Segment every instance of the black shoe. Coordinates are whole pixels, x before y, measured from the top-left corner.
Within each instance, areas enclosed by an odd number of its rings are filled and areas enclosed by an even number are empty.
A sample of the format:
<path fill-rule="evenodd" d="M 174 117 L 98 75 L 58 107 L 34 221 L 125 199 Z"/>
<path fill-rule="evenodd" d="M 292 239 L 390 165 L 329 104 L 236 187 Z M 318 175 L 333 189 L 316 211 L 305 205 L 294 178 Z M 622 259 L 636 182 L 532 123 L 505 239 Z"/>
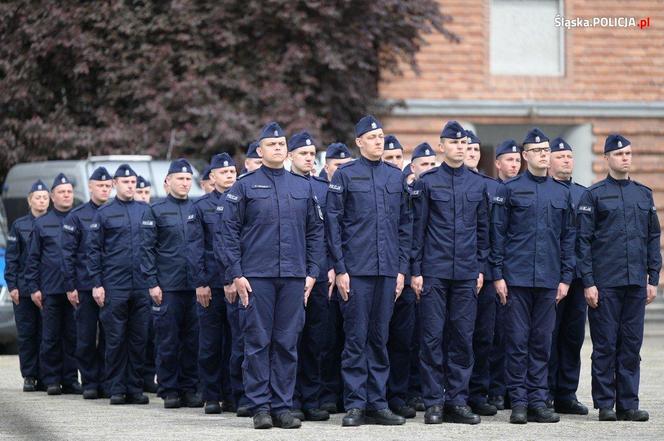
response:
<path fill-rule="evenodd" d="M 528 421 L 528 413 L 526 407 L 518 405 L 513 407 L 511 413 L 509 422 L 513 424 L 526 424 Z"/>
<path fill-rule="evenodd" d="M 272 420 L 275 427 L 286 429 L 299 429 L 302 424 L 300 419 L 293 416 L 293 415 L 290 411 L 286 411 L 276 415 L 272 415 Z"/>
<path fill-rule="evenodd" d="M 221 407 L 223 412 L 235 413 L 237 410 L 235 404 L 230 400 L 226 401 L 223 401 Z"/>
<path fill-rule="evenodd" d="M 136 394 L 128 394 L 126 397 L 126 403 L 129 404 L 141 405 L 145 405 L 149 404 L 149 398 L 145 395 L 142 393 L 138 393 Z"/>
<path fill-rule="evenodd" d="M 62 386 L 62 393 L 64 394 L 68 394 L 79 395 L 83 393 L 82 388 L 80 383 L 79 382 L 75 382 L 70 384 Z"/>
<path fill-rule="evenodd" d="M 528 422 L 547 423 L 556 423 L 560 421 L 559 415 L 550 409 L 545 406 L 534 408 L 529 408 L 527 412 L 527 418 Z"/>
<path fill-rule="evenodd" d="M 613 409 L 608 408 L 604 408 L 599 410 L 599 421 L 617 421 L 617 416 Z"/>
<path fill-rule="evenodd" d="M 622 421 L 627 421 L 644 422 L 649 420 L 649 415 L 647 411 L 638 409 L 630 409 L 628 410 L 620 410 L 616 412 L 617 420 Z"/>
<path fill-rule="evenodd" d="M 365 411 L 365 421 L 367 424 L 386 425 L 403 425 L 406 421 L 404 417 L 399 415 L 394 414 L 389 408 L 369 411 Z"/>
<path fill-rule="evenodd" d="M 304 412 L 304 419 L 308 421 L 325 421 L 329 420 L 330 414 L 326 411 L 321 409 L 313 408 L 311 409 L 304 409 L 303 414 Z"/>
<path fill-rule="evenodd" d="M 36 391 L 46 392 L 47 390 L 47 388 L 45 384 L 38 380 L 36 386 Z"/>
<path fill-rule="evenodd" d="M 207 401 L 205 404 L 204 413 L 207 414 L 221 414 L 222 412 L 222 408 L 219 402 L 213 401 Z"/>
<path fill-rule="evenodd" d="M 424 424 L 442 424 L 443 420 L 443 407 L 439 405 L 435 405 L 426 409 L 424 417 Z"/>
<path fill-rule="evenodd" d="M 174 409 L 179 408 L 182 406 L 180 398 L 177 396 L 167 396 L 163 398 L 164 404 L 164 408 L 169 409 Z"/>
<path fill-rule="evenodd" d="M 501 396 L 493 396 L 488 398 L 488 404 L 493 405 L 498 410 L 505 410 L 505 405 L 504 398 Z"/>
<path fill-rule="evenodd" d="M 157 393 L 158 389 L 158 384 L 153 380 L 148 380 L 150 381 L 145 380 L 143 386 L 143 391 L 149 393 Z"/>
<path fill-rule="evenodd" d="M 291 409 L 290 412 L 293 417 L 298 419 L 301 421 L 305 419 L 305 416 L 302 410 L 300 409 Z M 275 419 L 273 416 L 273 420 Z M 276 422 L 275 425 L 276 427 Z"/>
<path fill-rule="evenodd" d="M 262 412 L 257 414 L 253 417 L 254 429 L 271 429 L 273 426 L 273 422 L 271 417 L 267 412 Z"/>
<path fill-rule="evenodd" d="M 236 415 L 238 417 L 250 417 L 252 416 L 250 408 L 246 406 L 240 406 L 237 408 Z"/>
<path fill-rule="evenodd" d="M 423 412 L 427 409 L 426 408 L 423 401 L 421 397 L 413 397 L 407 401 L 407 405 L 413 408 L 418 412 Z"/>
<path fill-rule="evenodd" d="M 363 425 L 365 422 L 364 411 L 360 409 L 356 408 L 350 408 L 342 420 L 342 427 L 354 427 Z"/>
<path fill-rule="evenodd" d="M 24 380 L 23 388 L 23 392 L 33 392 L 37 390 L 37 381 L 35 378 L 31 377 L 26 377 Z"/>
<path fill-rule="evenodd" d="M 102 389 L 99 389 L 98 392 L 98 398 L 107 399 L 109 399 L 111 395 L 111 394 L 107 392 Z"/>
<path fill-rule="evenodd" d="M 416 412 L 414 408 L 410 406 L 406 405 L 403 405 L 402 407 L 396 408 L 391 409 L 395 414 L 403 417 L 407 419 L 410 419 L 415 417 L 416 416 Z"/>
<path fill-rule="evenodd" d="M 549 409 L 554 409 L 554 400 L 552 399 L 548 399 L 546 400 L 545 401 L 545 406 Z"/>
<path fill-rule="evenodd" d="M 97 389 L 85 389 L 83 392 L 83 398 L 87 400 L 94 400 L 99 398 L 99 393 Z"/>
<path fill-rule="evenodd" d="M 444 422 L 464 424 L 471 424 L 469 425 L 479 424 L 481 420 L 480 416 L 472 412 L 469 406 L 444 406 L 443 420 Z"/>
<path fill-rule="evenodd" d="M 192 391 L 187 391 L 189 392 L 185 392 L 182 403 L 185 407 L 192 408 L 202 408 L 204 405 L 203 401 L 199 394 Z"/>
<path fill-rule="evenodd" d="M 587 407 L 581 403 L 576 400 L 556 400 L 554 406 L 555 412 L 561 414 L 587 415 L 589 411 Z"/>
<path fill-rule="evenodd" d="M 497 408 L 493 405 L 486 402 L 482 403 L 478 403 L 471 406 L 472 411 L 476 414 L 482 416 L 493 416 L 497 414 Z"/>
<path fill-rule="evenodd" d="M 328 414 L 335 414 L 339 412 L 335 403 L 324 403 L 320 405 L 320 409 L 328 412 Z"/>
<path fill-rule="evenodd" d="M 55 385 L 51 385 L 47 386 L 47 394 L 50 395 L 60 395 L 62 394 L 62 390 L 59 384 L 53 384 Z"/>
<path fill-rule="evenodd" d="M 126 398 L 124 394 L 115 394 L 110 397 L 110 404 L 113 405 L 122 405 L 126 404 Z"/>

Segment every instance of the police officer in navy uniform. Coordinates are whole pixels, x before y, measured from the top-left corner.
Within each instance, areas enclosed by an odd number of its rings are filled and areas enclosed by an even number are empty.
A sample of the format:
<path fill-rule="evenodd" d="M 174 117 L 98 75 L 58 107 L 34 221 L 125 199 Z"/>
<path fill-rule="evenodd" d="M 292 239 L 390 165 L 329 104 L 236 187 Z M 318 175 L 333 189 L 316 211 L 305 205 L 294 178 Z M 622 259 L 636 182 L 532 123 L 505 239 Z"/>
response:
<path fill-rule="evenodd" d="M 327 328 L 327 340 L 323 350 L 321 375 L 322 387 L 320 394 L 320 408 L 331 414 L 337 414 L 343 407 L 343 386 L 341 376 L 341 355 L 343 350 L 345 337 L 343 330 L 343 320 L 340 307 L 340 298 L 335 286 L 330 293 L 328 309 Z M 328 182 L 334 175 L 340 166 L 353 160 L 351 152 L 345 143 L 338 142 L 329 144 L 326 150 L 325 163 L 320 176 L 326 178 Z"/>
<path fill-rule="evenodd" d="M 560 417 L 546 406 L 548 392 L 547 375 L 552 336 L 556 317 L 556 303 L 565 297 L 574 276 L 575 259 L 574 252 L 575 236 L 574 215 L 569 187 L 546 176 L 550 158 L 549 139 L 536 127 L 527 133 L 523 144 L 523 157 L 529 169 L 523 174 L 500 185 L 493 200 L 491 228 L 491 262 L 496 291 L 507 308 L 505 322 L 505 376 L 512 409 L 510 423 L 523 424 L 529 421 L 548 423 L 558 422 Z"/>
<path fill-rule="evenodd" d="M 413 399 L 420 395 L 418 391 L 411 390 L 417 386 L 411 384 L 411 364 L 418 361 L 417 356 L 413 357 L 414 346 L 420 347 L 415 340 L 417 323 L 416 314 L 416 296 L 410 285 L 410 270 L 405 276 L 404 289 L 401 295 L 395 302 L 390 324 L 388 346 L 387 344 L 390 366 L 387 395 L 389 407 L 395 413 L 406 418 L 415 418 L 416 410 L 413 405 Z M 417 177 L 435 166 L 435 150 L 427 143 L 421 143 L 413 151 L 408 169 L 418 171 L 413 175 Z M 405 184 L 406 191 L 412 194 L 412 185 Z M 386 150 L 389 141 L 389 135 L 386 139 Z M 385 152 L 382 159 L 385 160 Z M 419 369 L 419 362 L 416 368 Z"/>
<path fill-rule="evenodd" d="M 76 340 L 76 332 L 74 310 L 67 298 L 61 267 L 62 256 L 61 239 L 64 220 L 73 205 L 73 185 L 65 175 L 61 173 L 56 176 L 51 188 L 52 210 L 35 220 L 33 230 L 30 236 L 26 266 L 25 278 L 32 300 L 42 311 L 42 340 L 40 350 L 40 370 L 48 395 L 73 394 L 82 394 L 81 387 L 78 381 L 77 363 L 75 358 Z"/>
<path fill-rule="evenodd" d="M 588 408 L 577 400 L 576 392 L 578 388 L 581 364 L 581 358 L 580 354 L 585 336 L 585 321 L 587 310 L 579 268 L 577 261 L 574 278 L 566 297 L 559 302 L 556 311 L 556 323 L 552 338 L 552 347 L 548 370 L 549 398 L 546 403 L 549 408 L 553 407 L 557 413 L 584 415 L 588 414 Z M 551 141 L 551 155 L 549 175 L 569 188 L 576 217 L 580 199 L 585 192 L 587 188 L 571 180 L 574 164 L 574 158 L 571 146 L 562 138 L 558 137 Z"/>
<path fill-rule="evenodd" d="M 19 362 L 21 373 L 24 379 L 23 392 L 32 392 L 44 389 L 40 374 L 39 357 L 42 329 L 42 322 L 40 309 L 29 298 L 30 294 L 25 276 L 26 262 L 30 235 L 33 229 L 35 219 L 46 214 L 49 204 L 49 198 L 48 187 L 39 179 L 30 188 L 27 199 L 30 210 L 28 214 L 15 220 L 10 229 L 7 239 L 5 275 L 8 291 L 13 304 L 14 316 L 17 332 Z"/>
<path fill-rule="evenodd" d="M 244 161 L 244 166 L 240 173 L 240 177 L 245 174 L 256 170 L 261 167 L 262 163 L 260 155 L 257 149 L 259 145 L 259 141 L 252 141 L 248 147 L 245 160 Z"/>
<path fill-rule="evenodd" d="M 306 305 L 305 312 L 305 322 L 298 346 L 298 371 L 292 412 L 295 417 L 312 421 L 323 421 L 329 419 L 329 412 L 320 409 L 320 395 L 322 387 L 322 379 L 321 375 L 323 350 L 327 340 L 328 299 L 334 286 L 335 271 L 329 267 L 327 252 L 322 252 L 318 263 L 319 273 Z M 314 138 L 306 131 L 295 133 L 288 141 L 289 158 L 291 162 L 291 172 L 305 178 L 309 181 L 322 212 L 325 213 L 325 205 L 328 183 L 325 179 L 312 175 L 315 168 L 316 146 Z"/>
<path fill-rule="evenodd" d="M 283 428 L 299 428 L 302 422 L 291 414 L 297 367 L 297 342 L 305 320 L 304 307 L 320 271 L 318 266 L 324 252 L 323 229 L 323 214 L 308 180 L 301 176 L 287 172 L 283 166 L 287 156 L 286 138 L 280 126 L 272 121 L 262 129 L 258 149 L 264 165 L 240 178 L 227 194 L 227 210 L 223 217 L 222 228 L 225 263 L 236 286 L 243 307 L 245 356 L 243 365 L 245 393 L 252 407 L 255 429 L 266 429 L 275 426 Z"/>
<path fill-rule="evenodd" d="M 496 307 L 495 318 L 495 323 L 493 331 L 493 341 L 489 356 L 489 373 L 488 404 L 495 406 L 497 410 L 503 410 L 510 407 L 504 377 L 504 361 L 505 357 L 504 340 L 505 305 L 503 305 L 495 292 L 493 281 L 485 281 L 483 289 L 491 289 L 494 293 Z M 490 207 L 492 207 L 493 201 L 498 184 L 515 177 L 521 172 L 521 157 L 522 153 L 520 145 L 513 139 L 507 139 L 500 143 L 495 150 L 495 166 L 497 173 L 497 182 L 493 184 L 487 180 L 487 187 L 490 198 Z M 476 383 L 471 375 L 470 398 L 471 402 L 483 402 L 479 390 L 482 386 L 478 386 L 482 380 L 478 378 Z M 489 278 L 494 279 L 490 263 L 487 269 Z M 476 364 L 478 363 L 476 352 Z M 481 361 L 478 369 L 482 366 Z"/>
<path fill-rule="evenodd" d="M 413 194 L 414 208 L 412 286 L 420 301 L 420 356 L 423 398 L 426 407 L 425 424 L 436 424 L 445 422 L 477 424 L 481 418 L 467 406 L 468 386 L 473 364 L 472 338 L 477 308 L 477 295 L 483 284 L 483 271 L 489 248 L 488 225 L 488 203 L 486 199 L 486 185 L 483 177 L 464 166 L 467 142 L 466 132 L 457 121 L 449 121 L 441 132 L 439 148 L 444 157 L 443 163 L 420 177 L 415 184 Z"/>
<path fill-rule="evenodd" d="M 149 205 L 151 197 L 151 182 L 143 177 L 139 175 L 137 178 L 136 188 L 134 196 L 134 201 L 140 201 L 144 202 Z"/>
<path fill-rule="evenodd" d="M 224 194 L 234 183 L 236 179 L 235 161 L 226 153 L 213 155 L 209 169 L 210 180 L 214 189 L 194 202 L 192 210 L 193 218 L 188 219 L 187 228 L 188 264 L 196 287 L 197 309 L 199 325 L 199 343 L 198 362 L 202 399 L 205 403 L 204 413 L 209 414 L 218 414 L 223 411 L 219 401 L 234 405 L 234 399 L 231 389 L 229 371 L 231 332 L 227 316 L 227 305 L 225 295 L 225 284 L 231 287 L 232 283 L 225 283 L 225 268 L 215 256 L 215 235 L 222 217 L 226 203 Z M 230 300 L 234 301 L 234 293 L 229 293 Z"/>
<path fill-rule="evenodd" d="M 488 402 L 488 398 L 490 379 L 490 358 L 494 337 L 494 331 L 496 319 L 497 299 L 489 264 L 487 259 L 483 268 L 484 282 L 477 298 L 478 303 L 473 338 L 473 344 L 474 362 L 469 384 L 469 391 L 468 404 L 475 413 L 481 416 L 491 416 L 496 414 L 498 409 L 495 405 Z M 481 158 L 481 142 L 477 135 L 471 130 L 466 130 L 468 141 L 464 163 L 471 170 L 478 171 L 478 165 Z M 486 184 L 486 196 L 490 212 L 492 198 L 500 181 L 480 173 Z"/>
<path fill-rule="evenodd" d="M 373 116 L 365 116 L 355 126 L 356 141 L 361 153 L 360 158 L 340 167 L 334 175 L 328 189 L 326 236 L 336 275 L 335 283 L 342 299 L 341 306 L 344 324 L 345 344 L 342 356 L 342 375 L 345 387 L 344 402 L 347 413 L 342 421 L 342 426 L 357 426 L 367 423 L 390 425 L 405 424 L 405 419 L 389 410 L 386 395 L 386 388 L 389 375 L 389 359 L 386 346 L 389 334 L 389 325 L 394 303 L 403 290 L 405 274 L 408 270 L 412 227 L 407 194 L 402 185 L 401 170 L 381 159 L 384 149 L 384 138 L 382 126 Z"/>
<path fill-rule="evenodd" d="M 138 176 L 128 164 L 121 164 L 113 176 L 116 195 L 114 199 L 97 209 L 90 228 L 88 247 L 88 269 L 93 285 L 92 295 L 99 308 L 106 341 L 105 361 L 107 386 L 111 405 L 136 404 L 148 404 L 149 400 L 143 393 L 143 382 L 146 344 L 148 336 L 149 306 L 146 281 L 140 270 L 141 246 L 140 232 L 142 219 L 148 208 L 147 203 L 133 200 Z"/>
<path fill-rule="evenodd" d="M 105 341 L 103 329 L 99 317 L 100 308 L 92 297 L 93 282 L 87 269 L 90 227 L 97 209 L 108 201 L 112 187 L 111 176 L 104 167 L 97 167 L 90 176 L 88 185 L 90 201 L 71 210 L 64 221 L 61 241 L 63 258 L 61 265 L 67 297 L 75 310 L 77 336 L 76 355 L 81 376 L 84 399 L 97 399 L 100 395 L 107 396 L 104 363 Z"/>
<path fill-rule="evenodd" d="M 578 262 L 584 287 L 584 295 L 590 308 L 588 314 L 593 349 L 592 358 L 592 393 L 594 407 L 599 409 L 599 421 L 646 421 L 650 418 L 647 411 L 639 409 L 640 351 L 643 337 L 645 306 L 655 300 L 662 262 L 660 247 L 660 226 L 651 189 L 631 179 L 629 175 L 632 159 L 632 147 L 629 140 L 618 134 L 610 134 L 605 141 L 604 154 L 610 172 L 605 179 L 589 187 L 580 200 L 577 214 L 578 234 Z"/>
<path fill-rule="evenodd" d="M 384 151 L 382 157 L 382 161 L 395 165 L 399 170 L 403 170 L 404 157 L 403 148 L 399 141 L 395 135 L 386 135 L 384 139 Z"/>
<path fill-rule="evenodd" d="M 211 180 L 210 177 L 211 165 L 208 165 L 204 170 L 201 176 L 200 181 L 200 185 L 203 190 L 207 194 L 213 191 L 214 189 L 214 185 Z"/>
<path fill-rule="evenodd" d="M 151 299 L 153 303 L 152 310 L 156 337 L 158 393 L 163 399 L 165 408 L 194 407 L 203 407 L 203 402 L 197 393 L 198 383 L 197 365 L 198 353 L 198 321 L 196 305 L 196 296 L 191 273 L 186 258 L 188 252 L 185 228 L 188 220 L 196 216 L 191 212 L 192 203 L 188 196 L 192 183 L 193 169 L 187 160 L 178 159 L 171 162 L 166 179 L 170 192 L 164 200 L 153 203 L 144 215 L 141 229 L 143 250 L 141 268 L 147 279 Z"/>

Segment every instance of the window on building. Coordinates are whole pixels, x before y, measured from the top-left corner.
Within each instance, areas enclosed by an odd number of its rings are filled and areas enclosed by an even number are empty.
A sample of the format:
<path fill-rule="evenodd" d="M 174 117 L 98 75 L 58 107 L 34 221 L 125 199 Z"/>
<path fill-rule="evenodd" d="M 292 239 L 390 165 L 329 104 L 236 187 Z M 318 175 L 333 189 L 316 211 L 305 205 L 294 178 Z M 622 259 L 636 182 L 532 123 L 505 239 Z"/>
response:
<path fill-rule="evenodd" d="M 490 23 L 490 45 L 491 73 L 495 75 L 526 75 L 559 76 L 564 75 L 564 52 L 563 29 L 555 26 L 554 18 L 558 14 L 563 15 L 562 7 L 562 0 L 491 0 Z"/>

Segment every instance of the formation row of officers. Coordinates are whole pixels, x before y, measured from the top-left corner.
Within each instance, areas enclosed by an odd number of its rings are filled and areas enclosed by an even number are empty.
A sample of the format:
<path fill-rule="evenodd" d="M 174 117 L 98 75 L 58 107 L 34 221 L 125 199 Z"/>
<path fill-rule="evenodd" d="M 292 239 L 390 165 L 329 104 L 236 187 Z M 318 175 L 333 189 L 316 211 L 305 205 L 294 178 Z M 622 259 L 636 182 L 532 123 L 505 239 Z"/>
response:
<path fill-rule="evenodd" d="M 559 422 L 559 413 L 588 414 L 576 397 L 587 306 L 592 340 L 592 397 L 601 421 L 648 420 L 647 412 L 638 408 L 639 369 L 645 306 L 655 298 L 661 264 L 660 228 L 651 190 L 629 178 L 633 147 L 622 135 L 609 135 L 604 146 L 609 176 L 587 189 L 571 181 L 574 153 L 562 138 L 550 140 L 538 129 L 532 129 L 521 144 L 508 139 L 496 149 L 497 180 L 477 173 L 481 140 L 453 120 L 444 126 L 437 150 L 424 143 L 415 148 L 412 161 L 402 172 L 403 150 L 395 136 L 384 136 L 380 121 L 368 115 L 356 124 L 357 160 L 341 142 L 328 146 L 323 178 L 313 175 L 317 143 L 306 131 L 295 134 L 288 141 L 277 122 L 266 125 L 249 151 L 245 173 L 236 179 L 235 161 L 226 153 L 215 155 L 205 177 L 212 183 L 212 191 L 194 202 L 188 198 L 193 172 L 187 160 L 173 160 L 165 180 L 169 197 L 149 205 L 149 184 L 124 163 L 111 176 L 105 168 L 96 168 L 89 180 L 90 201 L 73 209 L 73 187 L 67 176 L 59 174 L 49 189 L 39 180 L 27 196 L 31 212 L 13 224 L 8 242 L 6 278 L 14 305 L 25 391 L 46 390 L 51 395 L 82 392 L 85 399 L 108 397 L 111 404 L 148 404 L 144 391 L 157 391 L 166 408 L 205 407 L 206 414 L 227 410 L 253 417 L 254 428 L 299 428 L 302 420 L 328 420 L 329 414 L 345 410 L 342 426 L 373 424 L 399 425 L 423 410 L 425 424 L 448 422 L 471 424 L 511 407 L 510 423 Z M 444 158 L 441 166 L 434 166 L 437 152 Z M 519 175 L 523 159 L 528 169 Z M 283 167 L 290 158 L 290 173 Z"/>

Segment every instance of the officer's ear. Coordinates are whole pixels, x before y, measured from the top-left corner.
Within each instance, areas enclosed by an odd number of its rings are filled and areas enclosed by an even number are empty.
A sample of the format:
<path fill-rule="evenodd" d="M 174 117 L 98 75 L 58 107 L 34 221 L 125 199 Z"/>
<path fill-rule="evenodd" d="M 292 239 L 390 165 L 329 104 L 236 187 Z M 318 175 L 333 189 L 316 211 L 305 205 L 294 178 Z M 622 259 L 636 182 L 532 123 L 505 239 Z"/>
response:
<path fill-rule="evenodd" d="M 438 147 L 439 151 L 443 154 L 445 153 L 445 149 L 443 137 L 439 139 Z"/>
<path fill-rule="evenodd" d="M 357 138 L 355 139 L 356 145 L 359 149 L 360 148 L 363 146 L 362 143 L 361 138 Z"/>

